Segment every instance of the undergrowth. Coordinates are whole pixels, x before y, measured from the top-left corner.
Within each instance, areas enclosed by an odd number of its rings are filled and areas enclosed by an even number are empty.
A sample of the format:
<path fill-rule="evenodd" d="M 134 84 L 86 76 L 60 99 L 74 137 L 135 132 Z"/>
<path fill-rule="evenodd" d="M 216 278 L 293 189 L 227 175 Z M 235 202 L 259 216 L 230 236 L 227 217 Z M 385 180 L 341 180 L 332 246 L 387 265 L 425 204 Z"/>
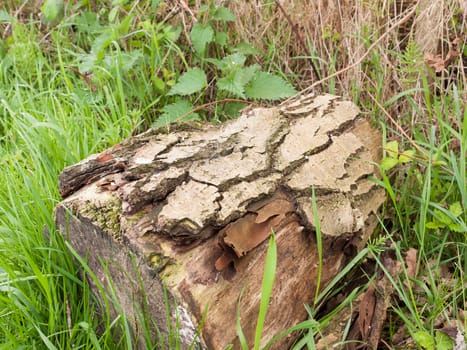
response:
<path fill-rule="evenodd" d="M 358 2 L 348 7 L 342 1 L 286 2 L 216 2 L 124 1 L 23 1 L 5 0 L 0 16 L 0 235 L 0 348 L 97 349 L 131 348 L 138 346 L 122 311 L 117 318 L 111 318 L 109 305 L 119 305 L 113 295 L 104 295 L 103 305 L 90 291 L 91 272 L 84 261 L 72 253 L 54 227 L 52 211 L 58 202 L 57 179 L 61 169 L 152 126 L 167 126 L 173 122 L 221 122 L 236 116 L 243 107 L 286 98 L 303 89 L 342 94 L 357 103 L 363 114 L 382 130 L 385 147 L 377 184 L 385 188 L 388 196 L 375 236 L 326 289 L 316 292 L 315 303 L 306 307 L 311 318 L 289 330 L 278 330 L 278 338 L 296 329 L 303 332 L 294 349 L 313 349 L 341 311 L 354 305 L 365 284 L 351 290 L 337 307 L 323 315 L 322 306 L 333 297 L 330 289 L 355 272 L 366 258 L 388 277 L 394 289 L 382 340 L 392 348 L 448 349 L 454 343 L 440 335 L 447 328 L 465 330 L 467 247 L 467 184 L 466 180 L 467 122 L 464 52 L 465 11 L 454 1 L 443 2 L 438 23 L 429 31 L 437 40 L 436 48 L 420 40 L 421 12 L 419 2 Z M 383 266 L 382 253 L 391 250 L 406 272 L 395 276 Z M 161 346 L 162 339 L 150 339 L 152 324 L 148 323 L 145 336 L 147 348 Z M 407 272 L 407 252 L 416 249 L 415 271 Z M 178 348 L 175 329 L 167 342 Z M 344 345 L 351 324 L 340 335 Z M 376 274 L 369 273 L 367 280 L 375 279 Z"/>

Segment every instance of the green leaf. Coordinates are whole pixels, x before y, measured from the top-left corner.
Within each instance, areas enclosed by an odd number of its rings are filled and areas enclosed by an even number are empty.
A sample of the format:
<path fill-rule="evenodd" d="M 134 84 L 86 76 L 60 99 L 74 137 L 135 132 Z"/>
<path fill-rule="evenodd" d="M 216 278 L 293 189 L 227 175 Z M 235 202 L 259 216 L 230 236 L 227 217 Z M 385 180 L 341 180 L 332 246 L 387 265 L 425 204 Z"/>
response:
<path fill-rule="evenodd" d="M 199 115 L 196 113 L 190 113 L 193 109 L 193 105 L 189 102 L 185 100 L 180 100 L 176 102 L 165 106 L 162 110 L 162 114 L 153 125 L 154 127 L 162 126 L 166 126 L 174 122 L 181 121 L 195 120 L 199 120 Z"/>
<path fill-rule="evenodd" d="M 232 51 L 241 53 L 245 55 L 257 55 L 261 54 L 260 50 L 257 49 L 257 48 L 250 44 L 245 42 L 241 42 L 234 47 Z"/>
<path fill-rule="evenodd" d="M 53 25 L 59 22 L 63 18 L 64 12 L 64 0 L 45 0 L 41 8 L 41 18 L 44 23 L 48 25 Z"/>
<path fill-rule="evenodd" d="M 455 344 L 453 340 L 446 334 L 440 331 L 436 331 L 435 335 L 436 345 L 436 349 L 439 350 L 449 350 L 453 349 L 454 344 Z"/>
<path fill-rule="evenodd" d="M 244 64 L 246 60 L 246 56 L 240 53 L 236 53 L 229 55 L 225 56 L 222 60 L 225 66 L 224 70 L 230 70 L 237 69 L 243 67 Z"/>
<path fill-rule="evenodd" d="M 427 350 L 434 350 L 435 348 L 435 342 L 433 338 L 428 332 L 424 331 L 416 331 L 413 336 L 416 343 L 423 348 Z"/>
<path fill-rule="evenodd" d="M 446 226 L 454 222 L 453 221 L 447 214 L 446 214 L 442 211 L 438 209 L 435 209 L 434 212 L 435 216 L 439 222 L 445 225 Z"/>
<path fill-rule="evenodd" d="M 198 22 L 193 27 L 191 31 L 190 36 L 194 48 L 197 53 L 200 54 L 204 53 L 205 49 L 206 49 L 206 45 L 212 42 L 214 37 L 214 31 L 209 24 L 205 26 Z"/>
<path fill-rule="evenodd" d="M 449 210 L 456 218 L 460 216 L 464 211 L 460 203 L 461 202 L 455 202 L 449 206 Z"/>
<path fill-rule="evenodd" d="M 228 9 L 224 7 L 218 7 L 214 13 L 213 17 L 211 17 L 215 20 L 221 20 L 227 22 L 234 22 L 236 19 L 235 15 Z"/>
<path fill-rule="evenodd" d="M 429 229 L 439 229 L 445 227 L 445 225 L 440 223 L 436 221 L 431 221 L 426 223 L 425 227 Z"/>
<path fill-rule="evenodd" d="M 171 89 L 167 95 L 181 95 L 183 96 L 192 94 L 201 90 L 206 87 L 207 83 L 207 78 L 205 73 L 202 69 L 198 68 L 194 68 L 189 70 L 180 77 L 178 81 Z"/>
<path fill-rule="evenodd" d="M 236 76 L 240 72 L 234 72 L 229 75 L 229 76 L 221 78 L 217 81 L 217 86 L 219 90 L 227 91 L 235 96 L 242 97 L 240 98 L 245 98 L 244 90 L 244 86 L 241 82 L 241 79 L 236 78 Z"/>
<path fill-rule="evenodd" d="M 404 151 L 399 157 L 399 162 L 402 163 L 407 163 L 413 161 L 415 155 L 415 151 L 413 150 L 406 150 L 408 151 Z"/>
<path fill-rule="evenodd" d="M 245 93 L 248 98 L 257 99 L 261 99 L 276 100 L 289 97 L 296 93 L 296 90 L 288 83 L 280 77 L 278 76 L 263 72 L 256 72 L 254 76 L 246 87 Z"/>
<path fill-rule="evenodd" d="M 386 144 L 384 148 L 387 153 L 389 157 L 396 158 L 397 158 L 399 153 L 398 146 L 398 142 L 395 140 L 394 140 L 387 143 Z"/>
<path fill-rule="evenodd" d="M 3 22 L 12 23 L 14 21 L 14 17 L 9 14 L 9 13 L 4 10 L 0 10 L 0 23 Z"/>
<path fill-rule="evenodd" d="M 398 164 L 398 159 L 394 158 L 390 157 L 392 158 L 386 157 L 388 158 L 383 158 L 381 162 L 381 168 L 383 171 L 387 171 L 391 169 Z"/>
<path fill-rule="evenodd" d="M 461 233 L 467 232 L 466 228 L 462 225 L 457 223 L 452 223 L 448 225 L 448 227 L 449 229 L 454 232 Z"/>
<path fill-rule="evenodd" d="M 227 45 L 228 41 L 228 34 L 224 32 L 216 32 L 215 37 L 215 42 L 219 45 L 223 47 Z"/>
<path fill-rule="evenodd" d="M 249 83 L 249 82 L 253 77 L 258 70 L 259 72 L 260 66 L 256 64 L 240 69 L 239 71 L 240 75 L 239 73 L 238 79 L 240 79 L 241 84 L 244 86 Z"/>

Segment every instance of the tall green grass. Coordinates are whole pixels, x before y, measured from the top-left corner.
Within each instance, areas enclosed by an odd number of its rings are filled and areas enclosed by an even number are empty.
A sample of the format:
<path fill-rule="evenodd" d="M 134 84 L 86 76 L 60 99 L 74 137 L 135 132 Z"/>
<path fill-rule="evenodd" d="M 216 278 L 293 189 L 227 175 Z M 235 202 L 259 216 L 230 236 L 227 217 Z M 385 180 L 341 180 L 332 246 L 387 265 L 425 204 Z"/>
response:
<path fill-rule="evenodd" d="M 91 2 L 74 2 L 66 7 L 64 19 L 50 28 L 41 24 L 36 11 L 23 1 L 7 1 L 0 17 L 1 28 L 12 30 L 0 42 L 0 348 L 95 349 L 131 348 L 136 345 L 123 314 L 112 320 L 105 303 L 117 303 L 111 295 L 104 296 L 104 306 L 91 294 L 87 279 L 92 279 L 92 271 L 72 252 L 54 228 L 52 210 L 60 199 L 57 188 L 57 176 L 64 167 L 102 150 L 151 125 L 157 120 L 165 104 L 173 102 L 166 94 L 186 68 L 198 64 L 184 40 L 176 41 L 184 33 L 167 23 L 168 17 L 157 12 L 157 1 L 119 2 L 95 2 L 98 10 L 94 11 Z M 376 263 L 390 278 L 396 292 L 396 301 L 390 311 L 392 317 L 385 336 L 388 340 L 399 326 L 405 325 L 410 336 L 420 341 L 421 337 L 430 338 L 436 343 L 439 322 L 467 324 L 461 312 L 466 309 L 467 223 L 467 127 L 464 74 L 461 66 L 456 77 L 452 67 L 450 81 L 429 73 L 423 62 L 423 56 L 410 42 L 405 51 L 396 52 L 378 45 L 362 64 L 360 78 L 348 84 L 349 94 L 375 122 L 379 122 L 387 140 L 397 140 L 400 150 L 416 150 L 413 160 L 382 171 L 381 185 L 387 190 L 388 199 L 378 232 L 391 239 L 398 259 L 404 265 L 405 253 L 409 248 L 417 248 L 418 275 L 411 279 L 406 274 L 391 276 L 379 259 L 379 252 L 386 249 L 380 239 L 373 239 L 324 290 L 316 294 L 314 305 L 309 306 L 310 319 L 281 333 L 264 347 L 270 347 L 274 340 L 298 329 L 304 333 L 293 349 L 313 348 L 315 340 L 339 309 L 351 304 L 362 288 L 355 289 L 337 309 L 327 315 L 319 315 L 319 307 L 334 295 L 331 291 L 369 254 L 376 257 Z M 287 47 L 277 31 L 274 42 L 262 43 L 268 45 L 268 55 L 249 59 L 264 63 L 262 67 L 273 67 L 278 75 L 285 77 L 279 69 L 285 65 L 280 56 Z M 327 67 L 320 75 L 339 70 L 341 52 L 332 50 L 333 39 L 321 38 L 330 44 L 325 53 L 313 49 L 313 41 L 309 38 L 314 65 Z M 362 24 L 362 29 L 356 37 L 364 47 L 369 47 L 377 34 Z M 337 77 L 322 88 L 342 94 L 338 87 L 345 85 Z M 10 16 L 22 3 L 27 5 L 21 21 Z M 398 75 L 395 84 L 401 88 L 394 92 L 387 87 L 392 74 Z M 384 63 L 390 57 L 400 63 L 395 70 L 389 70 Z M 226 54 L 226 48 L 214 47 L 212 53 Z M 401 111 L 392 123 L 387 116 L 394 111 Z M 454 20 L 450 25 L 455 33 L 458 24 Z M 156 346 L 152 341 L 147 335 L 147 346 Z M 172 338 L 170 346 L 177 347 L 177 340 Z M 99 323 L 97 314 L 103 314 L 103 323 Z"/>

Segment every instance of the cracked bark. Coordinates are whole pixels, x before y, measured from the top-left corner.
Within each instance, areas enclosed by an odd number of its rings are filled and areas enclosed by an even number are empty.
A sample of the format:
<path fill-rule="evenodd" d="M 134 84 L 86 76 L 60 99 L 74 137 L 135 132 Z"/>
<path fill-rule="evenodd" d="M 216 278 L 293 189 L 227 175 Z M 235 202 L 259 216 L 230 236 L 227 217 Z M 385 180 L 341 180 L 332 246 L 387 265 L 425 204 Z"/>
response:
<path fill-rule="evenodd" d="M 125 311 L 134 318 L 134 329 L 138 330 L 133 304 L 144 303 L 133 265 L 139 266 L 150 312 L 164 333 L 165 307 L 161 284 L 165 285 L 184 313 L 187 323 L 182 325 L 187 330 L 199 324 L 207 307 L 208 313 L 202 330 L 201 343 L 210 349 L 220 349 L 231 343 L 238 348 L 236 333 L 236 310 L 239 294 L 245 288 L 241 305 L 242 327 L 250 344 L 254 337 L 267 239 L 272 229 L 276 235 L 278 250 L 278 263 L 274 289 L 263 335 L 264 344 L 282 330 L 308 317 L 302 304 L 311 302 L 316 288 L 318 259 L 310 189 L 314 186 L 324 247 L 322 289 L 336 275 L 348 259 L 363 246 L 376 225 L 376 214 L 384 199 L 384 192 L 367 178 L 375 175 L 374 163 L 380 160 L 380 135 L 360 115 L 354 104 L 332 95 L 309 95 L 278 107 L 253 109 L 235 120 L 219 126 L 207 125 L 201 128 L 189 125 L 179 126 L 168 134 L 162 129 L 152 130 L 127 140 L 100 154 L 92 156 L 64 170 L 60 176 L 59 188 L 64 199 L 56 208 L 56 223 L 80 254 L 89 256 L 89 263 L 100 279 L 105 280 L 101 262 L 107 263 Z M 272 348 L 284 349 L 294 341 L 294 337 L 285 337 Z M 191 343 L 188 334 L 184 342 Z"/>

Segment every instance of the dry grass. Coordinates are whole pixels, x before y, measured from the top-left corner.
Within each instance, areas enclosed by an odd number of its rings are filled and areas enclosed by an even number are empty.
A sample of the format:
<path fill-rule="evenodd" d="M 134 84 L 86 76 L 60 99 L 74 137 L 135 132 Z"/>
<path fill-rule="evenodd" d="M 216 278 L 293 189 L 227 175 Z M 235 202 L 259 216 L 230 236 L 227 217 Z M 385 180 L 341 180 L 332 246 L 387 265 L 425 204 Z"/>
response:
<path fill-rule="evenodd" d="M 400 0 L 352 1 L 348 0 L 266 1 L 218 1 L 231 9 L 238 19 L 232 26 L 231 31 L 238 34 L 237 40 L 253 43 L 262 51 L 267 52 L 271 65 L 280 64 L 280 70 L 295 76 L 295 84 L 300 90 L 312 86 L 316 92 L 330 91 L 352 98 L 359 103 L 364 112 L 375 113 L 374 105 L 371 101 L 375 99 L 382 104 L 406 89 L 420 87 L 423 78 L 420 74 L 424 53 L 428 52 L 446 57 L 454 39 L 459 36 L 465 26 L 465 9 L 461 8 L 462 1 L 450 0 Z M 451 68 L 440 73 L 445 76 L 445 82 L 464 83 L 465 78 L 462 60 L 456 60 Z M 400 115 L 407 109 L 403 102 L 392 104 L 388 111 L 392 116 Z M 406 51 L 411 40 L 418 49 L 418 56 Z M 203 2 L 198 0 L 191 10 L 194 15 Z M 420 108 L 424 109 L 422 96 L 414 96 Z M 438 93 L 447 86 L 433 86 L 433 91 Z M 416 122 L 416 116 L 410 116 L 409 124 Z M 430 81 L 430 71 L 426 69 L 426 75 Z"/>

